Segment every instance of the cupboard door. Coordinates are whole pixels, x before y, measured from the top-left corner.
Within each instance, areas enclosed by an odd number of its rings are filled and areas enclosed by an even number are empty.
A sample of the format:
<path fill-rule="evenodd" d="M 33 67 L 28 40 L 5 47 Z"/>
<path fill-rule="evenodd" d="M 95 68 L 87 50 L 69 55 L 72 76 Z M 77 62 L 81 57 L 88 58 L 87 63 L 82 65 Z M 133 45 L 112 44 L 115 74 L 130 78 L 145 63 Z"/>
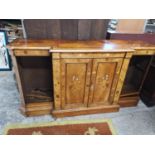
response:
<path fill-rule="evenodd" d="M 89 106 L 108 105 L 112 104 L 113 99 L 119 75 L 122 63 L 122 59 L 120 58 L 112 58 L 110 59 L 94 59 L 93 62 L 93 67 L 92 72 L 91 83 L 89 99 Z"/>
<path fill-rule="evenodd" d="M 91 66 L 92 60 L 90 59 L 61 59 L 61 97 L 62 109 L 70 109 L 80 107 L 86 107 L 88 103 L 88 97 L 90 82 Z"/>

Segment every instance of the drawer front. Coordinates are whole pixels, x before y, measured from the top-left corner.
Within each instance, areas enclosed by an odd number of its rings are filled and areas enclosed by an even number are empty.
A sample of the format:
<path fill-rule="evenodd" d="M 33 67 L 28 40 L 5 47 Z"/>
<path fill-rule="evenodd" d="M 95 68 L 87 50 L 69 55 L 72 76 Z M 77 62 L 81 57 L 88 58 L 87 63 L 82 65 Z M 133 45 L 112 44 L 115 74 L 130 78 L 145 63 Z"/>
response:
<path fill-rule="evenodd" d="M 14 50 L 14 55 L 17 56 L 49 56 L 50 55 L 48 50 L 30 50 L 24 49 L 26 50 Z"/>
<path fill-rule="evenodd" d="M 125 55 L 125 53 L 103 53 L 99 52 L 101 53 L 62 53 L 60 54 L 60 58 L 69 58 L 67 59 L 72 58 L 123 58 Z"/>
<path fill-rule="evenodd" d="M 154 55 L 155 54 L 155 50 L 136 50 L 134 53 L 134 55 Z"/>

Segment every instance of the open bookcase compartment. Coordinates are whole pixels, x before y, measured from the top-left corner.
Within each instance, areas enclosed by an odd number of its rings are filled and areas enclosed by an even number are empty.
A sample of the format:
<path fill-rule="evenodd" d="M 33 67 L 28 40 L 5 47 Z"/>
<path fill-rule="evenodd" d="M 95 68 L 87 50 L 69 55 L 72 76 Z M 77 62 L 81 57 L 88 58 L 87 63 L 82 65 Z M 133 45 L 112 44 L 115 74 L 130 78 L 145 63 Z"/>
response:
<path fill-rule="evenodd" d="M 152 56 L 133 56 L 131 59 L 127 72 L 126 76 L 122 90 L 119 101 L 119 105 L 122 107 L 126 107 L 137 106 L 138 102 L 140 98 L 140 94 L 141 88 L 145 79 L 146 75 L 151 63 L 150 63 L 152 60 Z"/>
<path fill-rule="evenodd" d="M 155 77 L 155 55 L 153 59 L 153 60 L 149 69 L 147 76 L 145 80 L 141 91 L 140 96 L 142 100 L 148 107 L 155 106 L 155 81 L 154 83 Z"/>
<path fill-rule="evenodd" d="M 139 95 L 140 89 L 145 77 L 145 75 L 147 71 L 148 66 L 151 60 L 151 56 L 133 56 L 131 59 L 128 70 L 127 69 L 127 73 L 122 90 L 121 95 L 122 97 L 126 96 Z"/>
<path fill-rule="evenodd" d="M 39 57 L 17 57 L 18 68 L 21 76 L 20 78 L 21 78 L 22 87 L 26 104 L 30 104 L 50 102 L 53 102 L 53 90 L 52 71 L 51 58 L 49 57 L 41 56 Z"/>

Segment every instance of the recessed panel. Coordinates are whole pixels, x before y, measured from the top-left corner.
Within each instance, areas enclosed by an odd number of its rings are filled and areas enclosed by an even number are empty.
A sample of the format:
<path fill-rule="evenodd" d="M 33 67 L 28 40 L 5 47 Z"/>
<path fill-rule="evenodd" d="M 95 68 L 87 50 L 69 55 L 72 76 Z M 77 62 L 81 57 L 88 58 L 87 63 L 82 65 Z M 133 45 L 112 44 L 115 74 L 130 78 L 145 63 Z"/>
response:
<path fill-rule="evenodd" d="M 87 69 L 87 65 L 83 63 L 79 64 L 76 64 L 72 63 L 74 64 L 66 64 L 66 103 L 68 104 L 83 103 L 84 101 L 85 87 L 86 77 Z"/>

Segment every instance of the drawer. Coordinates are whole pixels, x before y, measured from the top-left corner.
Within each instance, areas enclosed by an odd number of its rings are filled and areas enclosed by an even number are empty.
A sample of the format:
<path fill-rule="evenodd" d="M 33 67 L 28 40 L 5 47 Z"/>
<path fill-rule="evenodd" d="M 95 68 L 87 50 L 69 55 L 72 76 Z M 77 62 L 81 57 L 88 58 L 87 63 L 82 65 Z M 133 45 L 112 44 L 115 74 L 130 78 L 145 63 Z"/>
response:
<path fill-rule="evenodd" d="M 134 55 L 154 55 L 155 54 L 155 50 L 136 50 L 134 53 Z"/>
<path fill-rule="evenodd" d="M 48 50 L 34 50 L 30 49 L 32 50 L 25 49 L 27 50 L 23 49 L 25 50 L 14 50 L 14 55 L 17 56 L 49 56 L 50 54 Z"/>
<path fill-rule="evenodd" d="M 60 53 L 60 58 L 123 58 L 125 55 L 125 53 Z"/>

